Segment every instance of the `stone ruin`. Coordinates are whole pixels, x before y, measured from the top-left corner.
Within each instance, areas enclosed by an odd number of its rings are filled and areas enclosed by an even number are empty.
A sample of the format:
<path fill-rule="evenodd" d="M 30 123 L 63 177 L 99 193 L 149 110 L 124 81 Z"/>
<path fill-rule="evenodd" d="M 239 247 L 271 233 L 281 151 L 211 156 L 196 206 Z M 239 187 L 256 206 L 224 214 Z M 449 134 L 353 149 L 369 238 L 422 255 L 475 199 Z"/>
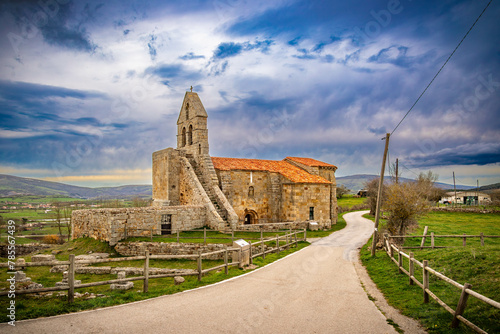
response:
<path fill-rule="evenodd" d="M 110 285 L 111 290 L 128 290 L 133 288 L 134 287 L 134 283 L 130 281 L 128 281 L 126 282 L 114 283 Z M 119 273 L 118 271 L 117 278 L 120 279 L 125 279 L 126 277 L 126 272 L 124 271 L 120 271 Z"/>

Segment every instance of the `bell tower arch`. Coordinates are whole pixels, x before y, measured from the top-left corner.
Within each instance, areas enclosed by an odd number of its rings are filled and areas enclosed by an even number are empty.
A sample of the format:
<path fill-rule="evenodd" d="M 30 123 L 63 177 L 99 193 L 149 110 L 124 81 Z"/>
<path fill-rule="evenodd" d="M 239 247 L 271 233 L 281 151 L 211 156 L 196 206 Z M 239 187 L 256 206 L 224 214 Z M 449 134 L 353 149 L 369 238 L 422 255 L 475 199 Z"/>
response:
<path fill-rule="evenodd" d="M 208 134 L 207 121 L 208 116 L 202 103 L 197 93 L 195 92 L 186 92 L 179 115 L 177 122 L 177 149 L 182 150 L 194 156 L 207 155 L 209 154 Z"/>

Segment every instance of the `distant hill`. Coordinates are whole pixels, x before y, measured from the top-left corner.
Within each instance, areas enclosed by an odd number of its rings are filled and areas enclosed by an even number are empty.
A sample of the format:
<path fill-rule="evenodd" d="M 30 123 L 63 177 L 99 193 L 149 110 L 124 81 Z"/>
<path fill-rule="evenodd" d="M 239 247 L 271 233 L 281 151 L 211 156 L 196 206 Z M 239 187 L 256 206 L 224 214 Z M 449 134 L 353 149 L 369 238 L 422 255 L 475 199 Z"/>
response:
<path fill-rule="evenodd" d="M 356 193 L 358 190 L 363 189 L 365 184 L 370 181 L 374 179 L 380 177 L 376 175 L 364 174 L 358 174 L 356 175 L 347 176 L 341 177 L 337 177 L 336 180 L 338 186 L 343 185 L 349 189 L 350 189 L 352 193 Z M 443 189 L 453 189 L 453 185 L 448 184 L 444 183 L 436 182 L 436 186 L 437 186 Z M 470 189 L 474 189 L 475 187 L 461 185 L 457 185 L 457 189 L 465 190 Z M 390 177 L 384 177 L 384 184 L 389 182 L 393 179 L 389 176 Z M 415 180 L 401 177 L 400 180 L 404 182 L 413 181 Z"/>
<path fill-rule="evenodd" d="M 0 197 L 8 197 L 28 195 L 45 196 L 51 196 L 58 195 L 68 197 L 86 199 L 94 198 L 113 199 L 125 199 L 135 197 L 152 197 L 152 185 L 130 185 L 115 187 L 107 187 L 93 188 L 74 186 L 56 182 L 53 182 L 30 178 L 26 178 L 0 174 Z"/>

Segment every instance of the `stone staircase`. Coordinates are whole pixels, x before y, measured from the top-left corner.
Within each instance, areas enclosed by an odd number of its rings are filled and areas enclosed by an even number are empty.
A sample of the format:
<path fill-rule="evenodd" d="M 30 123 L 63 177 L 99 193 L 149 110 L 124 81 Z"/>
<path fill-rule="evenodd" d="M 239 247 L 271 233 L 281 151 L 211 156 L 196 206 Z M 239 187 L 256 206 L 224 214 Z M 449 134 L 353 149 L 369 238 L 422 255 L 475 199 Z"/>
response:
<path fill-rule="evenodd" d="M 217 211 L 217 212 L 227 226 L 230 225 L 227 217 L 227 213 L 225 209 L 219 205 L 218 200 L 217 202 L 217 197 L 214 191 L 203 175 L 202 168 L 195 160 L 191 154 L 186 154 L 186 157 L 189 161 L 192 166 L 195 173 L 203 188 Z"/>

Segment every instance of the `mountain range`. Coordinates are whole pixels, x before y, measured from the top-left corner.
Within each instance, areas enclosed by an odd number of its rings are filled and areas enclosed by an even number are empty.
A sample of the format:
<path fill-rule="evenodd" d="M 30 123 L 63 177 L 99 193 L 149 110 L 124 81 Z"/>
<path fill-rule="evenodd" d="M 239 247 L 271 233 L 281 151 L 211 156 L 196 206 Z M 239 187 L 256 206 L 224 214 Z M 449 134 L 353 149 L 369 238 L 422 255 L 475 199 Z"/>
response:
<path fill-rule="evenodd" d="M 352 191 L 350 193 L 356 193 L 357 191 L 365 188 L 365 184 L 374 179 L 380 177 L 376 175 L 360 174 L 348 176 L 340 177 L 336 177 L 337 186 L 343 185 Z M 454 189 L 453 185 L 439 182 L 435 182 L 436 186 L 443 189 Z M 463 190 L 476 189 L 476 187 L 469 186 L 463 185 L 456 185 L 457 190 Z M 411 179 L 400 177 L 400 181 L 404 182 L 413 181 L 415 180 Z M 384 184 L 389 182 L 393 179 L 390 177 L 385 177 L 384 180 Z M 488 186 L 478 188 L 480 189 L 488 187 Z"/>
<path fill-rule="evenodd" d="M 57 182 L 46 181 L 38 179 L 20 177 L 2 174 L 0 174 L 0 197 L 12 197 L 29 195 L 42 196 L 59 196 L 83 199 L 101 198 L 104 199 L 129 199 L 134 197 L 151 198 L 152 194 L 152 185 L 128 185 L 113 187 L 102 187 L 94 188 L 75 186 Z M 374 175 L 360 174 L 359 175 L 345 176 L 336 178 L 338 186 L 343 185 L 352 191 L 350 192 L 355 194 L 358 190 L 363 189 L 365 184 L 378 176 Z M 487 191 L 500 188 L 500 183 L 480 187 L 479 190 Z M 436 185 L 444 189 L 453 189 L 453 185 L 436 182 Z M 457 189 L 466 190 L 476 188 L 471 186 L 457 185 Z M 413 180 L 401 177 L 401 181 L 413 181 Z M 391 181 L 389 176 L 385 182 Z"/>

